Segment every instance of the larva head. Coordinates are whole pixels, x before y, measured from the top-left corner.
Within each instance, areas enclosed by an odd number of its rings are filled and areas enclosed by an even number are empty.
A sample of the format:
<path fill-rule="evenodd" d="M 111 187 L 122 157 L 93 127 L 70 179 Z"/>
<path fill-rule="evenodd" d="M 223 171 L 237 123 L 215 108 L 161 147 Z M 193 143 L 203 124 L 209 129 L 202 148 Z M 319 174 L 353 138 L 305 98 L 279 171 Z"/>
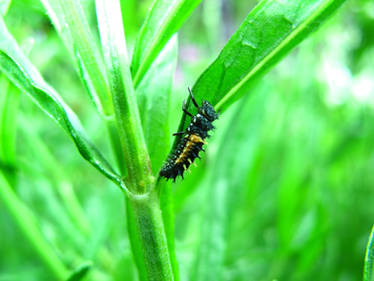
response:
<path fill-rule="evenodd" d="M 210 122 L 212 122 L 217 119 L 218 119 L 218 115 L 216 111 L 215 111 L 213 107 L 209 102 L 204 100 L 203 102 L 202 100 L 202 106 L 198 108 L 200 109 L 197 111 L 202 115 L 206 117 Z"/>

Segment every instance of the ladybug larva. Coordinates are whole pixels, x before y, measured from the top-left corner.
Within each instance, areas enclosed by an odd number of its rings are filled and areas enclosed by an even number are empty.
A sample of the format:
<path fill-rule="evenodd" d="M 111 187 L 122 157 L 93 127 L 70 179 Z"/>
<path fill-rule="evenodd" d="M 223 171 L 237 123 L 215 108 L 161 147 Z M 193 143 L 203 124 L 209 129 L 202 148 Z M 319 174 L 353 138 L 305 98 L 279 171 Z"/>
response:
<path fill-rule="evenodd" d="M 160 176 L 166 178 L 167 180 L 171 178 L 175 181 L 176 177 L 180 175 L 183 179 L 183 174 L 193 162 L 196 158 L 200 158 L 199 153 L 200 151 L 204 151 L 203 146 L 206 142 L 205 139 L 209 137 L 208 132 L 214 129 L 212 122 L 218 118 L 218 114 L 210 103 L 204 100 L 201 106 L 198 105 L 190 89 L 188 89 L 193 103 L 197 109 L 197 113 L 195 116 L 186 110 L 186 102 L 183 103 L 182 109 L 186 115 L 191 117 L 190 123 L 184 132 L 178 132 L 173 134 L 174 136 L 179 135 L 184 135 L 174 149 L 169 155 L 160 172 Z"/>

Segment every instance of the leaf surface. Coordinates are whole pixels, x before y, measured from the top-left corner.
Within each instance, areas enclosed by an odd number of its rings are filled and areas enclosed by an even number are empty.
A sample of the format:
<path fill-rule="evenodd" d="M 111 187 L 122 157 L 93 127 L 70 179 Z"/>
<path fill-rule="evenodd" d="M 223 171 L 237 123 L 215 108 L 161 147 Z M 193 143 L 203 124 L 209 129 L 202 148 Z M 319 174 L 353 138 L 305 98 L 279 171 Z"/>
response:
<path fill-rule="evenodd" d="M 97 149 L 86 135 L 78 118 L 75 114 L 61 98 L 53 88 L 45 82 L 41 75 L 22 52 L 14 39 L 8 31 L 1 17 L 0 22 L 0 69 L 21 91 L 29 95 L 33 100 L 42 109 L 66 131 L 73 140 L 81 155 L 105 176 L 119 185 L 121 184 L 121 179 L 104 157 Z"/>
<path fill-rule="evenodd" d="M 132 74 L 134 78 L 134 86 L 137 87 L 158 55 L 175 32 L 177 32 L 181 26 L 201 1 L 202 0 L 155 0 L 153 3 L 151 8 L 141 29 L 135 45 L 131 68 Z"/>
<path fill-rule="evenodd" d="M 374 279 L 374 226 L 373 226 L 369 239 L 367 246 L 366 254 L 365 259 L 364 272 L 363 281 L 373 281 Z"/>
<path fill-rule="evenodd" d="M 222 112 L 228 108 L 232 103 L 245 94 L 249 92 L 252 83 L 273 66 L 300 42 L 304 39 L 340 7 L 345 0 L 285 0 L 281 1 L 263 0 L 249 13 L 247 17 L 225 46 L 217 58 L 205 71 L 199 78 L 192 89 L 195 97 L 199 104 L 205 99 L 215 106 L 216 110 Z M 188 119 L 183 115 L 178 131 L 182 131 L 187 127 Z M 189 112 L 197 112 L 192 103 L 188 103 Z"/>
<path fill-rule="evenodd" d="M 41 1 L 47 12 L 60 37 L 75 60 L 75 67 L 92 100 L 99 112 L 108 117 L 113 116 L 113 110 L 109 87 L 105 76 L 102 58 L 96 44 L 95 39 L 89 27 L 86 16 L 81 5 L 80 1 L 70 0 L 41 0 Z"/>

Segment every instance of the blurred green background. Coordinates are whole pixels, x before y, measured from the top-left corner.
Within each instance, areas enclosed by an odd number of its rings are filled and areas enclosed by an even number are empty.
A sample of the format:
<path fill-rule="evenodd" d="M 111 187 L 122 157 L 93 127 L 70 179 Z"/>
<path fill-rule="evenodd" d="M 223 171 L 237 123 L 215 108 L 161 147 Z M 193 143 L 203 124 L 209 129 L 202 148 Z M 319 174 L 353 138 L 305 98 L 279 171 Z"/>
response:
<path fill-rule="evenodd" d="M 321 29 L 300 45 L 252 88 L 250 93 L 227 110 L 216 123 L 217 128 L 209 144 L 205 157 L 184 181 L 179 180 L 173 185 L 176 226 L 176 247 L 182 280 L 361 280 L 365 247 L 374 221 L 374 20 L 374 1 L 357 0 L 348 2 Z M 96 271 L 95 280 L 136 280 L 126 229 L 123 195 L 80 157 L 68 136 L 25 96 L 13 95 L 20 106 L 13 123 L 17 141 L 4 152 L 15 156 L 0 166 L 20 197 L 34 213 L 44 236 L 64 262 L 72 268 L 87 260 L 91 260 Z M 105 137 L 106 131 L 74 70 L 73 63 L 38 0 L 13 0 L 5 20 L 10 30 L 49 83 L 53 85 L 80 117 L 89 134 L 105 153 L 111 155 Z M 179 32 L 179 59 L 173 87 L 173 102 L 171 108 L 172 132 L 176 131 L 181 114 L 181 101 L 187 97 L 187 86 L 192 86 L 201 73 L 212 61 L 257 1 L 239 0 L 205 0 Z M 0 202 L 0 280 L 49 280 L 42 265 Z M 122 3 L 126 34 L 130 51 L 151 1 L 126 0 Z M 91 230 L 77 229 L 61 203 L 60 193 L 67 186 L 75 188 Z M 0 110 L 7 93 L 17 90 L 1 76 Z M 97 35 L 93 1 L 84 1 L 90 22 Z"/>

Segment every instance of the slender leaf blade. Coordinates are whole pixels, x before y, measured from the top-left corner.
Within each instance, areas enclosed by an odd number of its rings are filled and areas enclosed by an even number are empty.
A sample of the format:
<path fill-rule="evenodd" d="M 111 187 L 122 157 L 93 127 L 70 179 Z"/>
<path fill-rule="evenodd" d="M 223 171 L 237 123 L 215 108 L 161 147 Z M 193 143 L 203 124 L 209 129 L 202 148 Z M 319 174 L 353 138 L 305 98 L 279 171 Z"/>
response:
<path fill-rule="evenodd" d="M 363 281 L 373 281 L 374 279 L 374 225 L 373 227 L 370 236 L 367 246 L 365 258 L 364 272 Z"/>
<path fill-rule="evenodd" d="M 144 77 L 150 66 L 172 36 L 182 25 L 193 11 L 199 4 L 202 0 L 155 0 L 150 10 L 142 27 L 135 45 L 131 69 L 134 80 L 134 85 L 136 88 Z"/>
<path fill-rule="evenodd" d="M 65 103 L 53 88 L 45 82 L 41 75 L 22 52 L 14 39 L 8 31 L 1 17 L 0 19 L 0 68 L 15 85 L 23 92 L 27 94 L 54 120 L 64 129 L 73 140 L 81 155 L 97 169 L 108 178 L 118 184 L 121 184 L 121 178 L 112 168 L 108 162 L 92 143 L 86 135 L 78 118 L 72 110 Z"/>
<path fill-rule="evenodd" d="M 113 113 L 110 91 L 105 75 L 101 54 L 98 49 L 88 23 L 87 19 L 80 1 L 70 0 L 41 0 L 50 18 L 66 47 L 70 52 L 75 61 L 75 67 L 93 102 L 100 113 L 109 118 Z"/>
<path fill-rule="evenodd" d="M 14 87 L 6 78 L 3 74 L 0 79 L 0 89 L 2 90 L 2 94 L 0 97 L 0 166 L 3 170 L 6 176 L 8 181 L 13 185 L 16 181 L 15 170 L 16 172 L 16 137 L 18 128 L 17 123 L 18 112 L 20 96 L 19 90 Z"/>

